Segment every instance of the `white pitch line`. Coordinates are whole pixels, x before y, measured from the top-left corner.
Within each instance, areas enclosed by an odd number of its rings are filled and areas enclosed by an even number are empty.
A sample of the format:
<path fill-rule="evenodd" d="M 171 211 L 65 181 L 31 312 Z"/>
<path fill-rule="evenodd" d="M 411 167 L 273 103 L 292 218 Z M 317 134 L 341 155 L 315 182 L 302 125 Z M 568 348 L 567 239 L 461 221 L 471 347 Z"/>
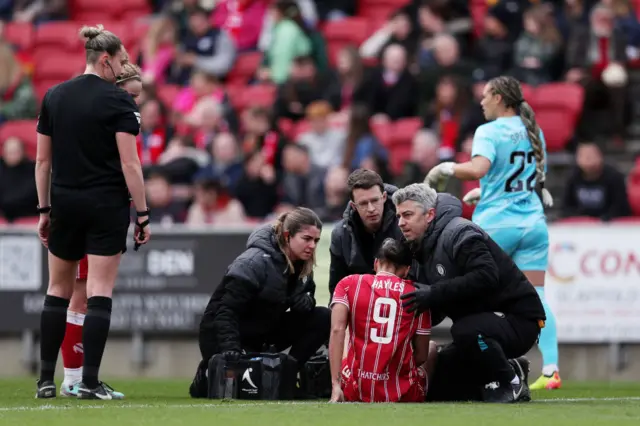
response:
<path fill-rule="evenodd" d="M 324 402 L 273 402 L 267 402 L 250 403 L 232 403 L 228 404 L 222 403 L 182 404 L 122 404 L 122 405 L 106 403 L 103 405 L 85 405 L 81 403 L 77 405 L 53 405 L 49 404 L 40 406 L 30 406 L 0 407 L 0 413 L 5 412 L 36 411 L 87 409 L 101 409 L 108 408 L 131 409 L 158 408 L 176 408 L 180 409 L 193 408 L 205 408 L 228 409 L 285 405 L 305 405 L 310 406 L 329 405 Z M 583 402 L 594 402 L 639 401 L 640 396 L 637 397 L 616 397 L 596 398 L 592 397 L 578 398 L 537 399 L 531 401 L 537 403 L 560 403 Z M 366 405 L 364 404 L 347 404 L 350 405 Z"/>

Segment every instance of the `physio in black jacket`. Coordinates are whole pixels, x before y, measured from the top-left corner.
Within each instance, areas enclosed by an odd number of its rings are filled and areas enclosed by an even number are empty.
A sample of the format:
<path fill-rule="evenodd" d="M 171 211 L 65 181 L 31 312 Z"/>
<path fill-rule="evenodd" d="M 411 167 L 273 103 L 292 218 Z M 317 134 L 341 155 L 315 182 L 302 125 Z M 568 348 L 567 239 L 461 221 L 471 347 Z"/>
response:
<path fill-rule="evenodd" d="M 395 192 L 393 199 L 397 212 L 399 226 L 405 238 L 412 246 L 420 267 L 416 273 L 420 283 L 428 284 L 413 293 L 403 296 L 405 308 L 419 312 L 435 308 L 454 321 L 450 331 L 454 342 L 440 352 L 435 372 L 430 382 L 430 399 L 449 399 L 458 386 L 464 387 L 469 377 L 476 377 L 482 387 L 481 397 L 487 402 L 512 402 L 529 399 L 525 375 L 518 363 L 510 363 L 507 359 L 519 357 L 527 353 L 535 343 L 545 319 L 543 306 L 534 288 L 505 252 L 477 225 L 461 217 L 462 207 L 458 199 L 448 194 L 438 194 L 426 184 L 412 184 Z"/>
<path fill-rule="evenodd" d="M 222 353 L 230 359 L 239 358 L 241 351 L 261 351 L 264 345 L 274 345 L 278 351 L 291 347 L 289 354 L 297 360 L 301 368 L 329 337 L 330 323 L 330 310 L 325 307 L 316 307 L 313 273 L 316 247 L 320 237 L 322 224 L 317 215 L 310 209 L 299 207 L 287 213 L 282 214 L 273 225 L 266 225 L 255 230 L 249 237 L 246 250 L 231 263 L 209 302 L 200 325 L 199 346 L 203 358 L 190 391 L 192 396 L 206 397 L 206 370 L 209 359 L 215 354 Z"/>
<path fill-rule="evenodd" d="M 397 225 L 395 210 L 391 197 L 397 189 L 395 186 L 384 184 L 380 174 L 367 169 L 357 169 L 348 176 L 347 183 L 350 199 L 342 219 L 334 228 L 331 235 L 329 289 L 332 296 L 338 282 L 350 274 L 374 274 L 374 257 L 386 238 L 400 239 L 402 235 Z"/>

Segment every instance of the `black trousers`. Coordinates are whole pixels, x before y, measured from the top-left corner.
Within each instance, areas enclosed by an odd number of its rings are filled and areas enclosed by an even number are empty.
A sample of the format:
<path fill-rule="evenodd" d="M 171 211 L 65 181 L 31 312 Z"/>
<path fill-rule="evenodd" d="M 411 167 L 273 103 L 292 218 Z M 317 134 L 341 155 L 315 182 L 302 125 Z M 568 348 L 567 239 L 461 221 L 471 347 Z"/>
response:
<path fill-rule="evenodd" d="M 485 384 L 494 381 L 510 381 L 515 374 L 507 359 L 517 358 L 527 353 L 537 341 L 540 331 L 537 321 L 506 314 L 489 312 L 471 315 L 456 320 L 451 328 L 453 342 L 441 349 L 437 356 L 435 371 L 431 374 L 427 396 L 427 401 L 482 401 L 482 390 Z"/>
<path fill-rule="evenodd" d="M 297 360 L 300 368 L 304 365 L 328 339 L 330 330 L 330 310 L 325 307 L 317 307 L 307 313 L 300 313 L 288 312 L 284 314 L 283 318 L 270 334 L 261 336 L 241 337 L 241 348 L 247 352 L 261 352 L 264 346 L 275 346 L 276 350 L 281 351 L 291 347 L 289 354 Z M 201 329 L 199 337 L 199 345 L 203 360 L 207 362 L 214 354 L 219 353 L 216 337 L 211 330 Z"/>

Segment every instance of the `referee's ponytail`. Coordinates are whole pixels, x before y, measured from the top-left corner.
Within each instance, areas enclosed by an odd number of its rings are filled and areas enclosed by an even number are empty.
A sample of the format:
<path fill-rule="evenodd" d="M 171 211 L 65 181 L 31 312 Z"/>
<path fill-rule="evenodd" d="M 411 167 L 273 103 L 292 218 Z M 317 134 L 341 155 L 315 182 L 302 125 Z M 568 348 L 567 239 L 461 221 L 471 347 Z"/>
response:
<path fill-rule="evenodd" d="M 94 64 L 99 58 L 102 53 L 106 53 L 113 56 L 121 50 L 123 45 L 119 37 L 107 30 L 106 31 L 102 25 L 96 25 L 95 27 L 83 26 L 79 32 L 80 36 L 85 40 L 86 62 L 89 64 Z"/>
<path fill-rule="evenodd" d="M 550 192 L 545 188 L 546 174 L 545 169 L 546 159 L 542 141 L 540 135 L 540 129 L 535 119 L 535 113 L 523 96 L 520 82 L 515 78 L 508 76 L 500 76 L 489 81 L 489 84 L 494 93 L 502 96 L 505 107 L 518 111 L 522 121 L 525 126 L 532 148 L 536 165 L 536 179 L 541 189 L 541 197 L 544 205 L 548 207 L 553 207 L 553 199 Z"/>

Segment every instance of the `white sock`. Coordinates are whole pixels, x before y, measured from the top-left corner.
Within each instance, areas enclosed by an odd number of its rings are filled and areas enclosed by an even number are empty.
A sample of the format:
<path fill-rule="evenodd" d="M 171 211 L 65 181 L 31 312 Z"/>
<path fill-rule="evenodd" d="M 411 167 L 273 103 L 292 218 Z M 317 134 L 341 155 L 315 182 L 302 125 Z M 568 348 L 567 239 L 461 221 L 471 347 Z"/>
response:
<path fill-rule="evenodd" d="M 516 385 L 520 384 L 520 380 L 518 376 L 519 375 L 515 375 L 513 379 L 511 380 L 511 384 Z"/>
<path fill-rule="evenodd" d="M 64 377 L 63 384 L 73 385 L 82 382 L 82 377 L 83 367 L 74 369 L 70 368 L 64 368 Z"/>
<path fill-rule="evenodd" d="M 547 365 L 543 366 L 542 373 L 543 375 L 548 376 L 548 377 L 553 375 L 555 372 L 559 371 L 558 366 L 554 364 L 549 364 L 551 365 Z"/>

